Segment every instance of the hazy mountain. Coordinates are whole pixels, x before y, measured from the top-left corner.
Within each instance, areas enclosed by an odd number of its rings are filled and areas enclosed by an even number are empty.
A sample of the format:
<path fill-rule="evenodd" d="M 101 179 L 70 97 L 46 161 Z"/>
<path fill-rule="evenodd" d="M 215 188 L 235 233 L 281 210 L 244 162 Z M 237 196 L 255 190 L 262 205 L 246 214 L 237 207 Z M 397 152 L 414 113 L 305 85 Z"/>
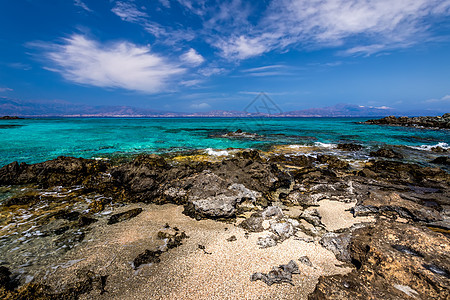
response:
<path fill-rule="evenodd" d="M 440 115 L 445 112 L 432 111 L 420 112 L 416 111 L 412 112 L 401 112 L 391 108 L 385 107 L 362 106 L 346 104 L 338 104 L 333 106 L 284 112 L 278 112 L 275 114 L 268 114 L 263 111 L 257 112 L 216 110 L 205 112 L 189 113 L 164 111 L 126 106 L 94 106 L 78 104 L 74 104 L 63 101 L 59 101 L 35 102 L 18 100 L 0 97 L 0 116 L 8 115 L 11 116 L 34 117 L 256 117 L 260 116 L 283 117 L 379 117 L 391 115 L 401 116 L 404 115 L 410 116 L 419 115 Z"/>

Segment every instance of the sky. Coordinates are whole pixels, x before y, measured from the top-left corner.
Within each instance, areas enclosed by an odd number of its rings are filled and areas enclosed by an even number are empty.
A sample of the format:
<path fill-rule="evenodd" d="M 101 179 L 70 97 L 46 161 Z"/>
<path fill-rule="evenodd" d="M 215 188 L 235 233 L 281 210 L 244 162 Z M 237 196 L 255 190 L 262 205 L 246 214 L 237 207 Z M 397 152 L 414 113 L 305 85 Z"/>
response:
<path fill-rule="evenodd" d="M 235 0 L 219 1 L 197 0 L 0 0 L 0 97 L 30 101 L 66 101 L 71 103 L 97 105 L 127 105 L 160 110 L 190 112 L 216 110 L 243 110 L 260 92 L 264 92 L 284 111 L 330 106 L 341 103 L 406 110 L 431 110 L 450 111 L 450 0 L 269 0 L 251 1 Z"/>

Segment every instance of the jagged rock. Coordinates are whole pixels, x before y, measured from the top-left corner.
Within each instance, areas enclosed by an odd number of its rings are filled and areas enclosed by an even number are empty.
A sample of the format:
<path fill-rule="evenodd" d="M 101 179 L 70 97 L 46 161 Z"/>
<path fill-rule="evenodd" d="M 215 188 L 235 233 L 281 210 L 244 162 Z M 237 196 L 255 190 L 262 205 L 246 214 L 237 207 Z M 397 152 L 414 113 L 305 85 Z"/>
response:
<path fill-rule="evenodd" d="M 323 236 L 319 242 L 322 246 L 331 251 L 335 254 L 336 258 L 342 261 L 346 262 L 350 262 L 351 260 L 349 249 L 351 236 L 351 234 L 348 230 L 348 232 L 344 232 L 339 234 L 332 232 L 327 233 Z"/>
<path fill-rule="evenodd" d="M 403 158 L 403 155 L 391 149 L 389 149 L 381 148 L 376 151 L 372 152 L 370 152 L 370 155 L 375 157 L 394 158 L 399 159 Z"/>
<path fill-rule="evenodd" d="M 320 277 L 319 282 L 314 292 L 310 295 L 309 299 L 406 299 L 412 298 L 423 299 L 450 299 L 450 256 L 449 258 L 450 248 L 447 237 L 440 233 L 435 233 L 425 227 L 418 227 L 408 224 L 379 220 L 378 223 L 353 231 L 350 249 L 351 262 L 356 266 L 355 270 L 346 275 L 339 275 Z"/>
<path fill-rule="evenodd" d="M 250 217 L 243 221 L 239 226 L 250 232 L 261 232 L 268 228 L 263 228 L 263 222 L 268 219 L 274 217 L 282 217 L 283 215 L 282 211 L 279 207 L 275 206 L 272 206 L 268 207 L 264 210 L 260 212 L 253 213 Z"/>
<path fill-rule="evenodd" d="M 310 209 L 302 212 L 302 213 L 300 216 L 301 219 L 303 219 L 309 223 L 316 227 L 324 227 L 324 226 L 321 221 L 321 216 L 317 209 Z"/>
<path fill-rule="evenodd" d="M 142 208 L 136 208 L 124 212 L 115 214 L 111 216 L 108 220 L 108 225 L 109 225 L 117 223 L 128 220 L 135 217 L 141 213 L 143 211 Z"/>
<path fill-rule="evenodd" d="M 320 163 L 324 164 L 328 164 L 329 168 L 333 169 L 344 170 L 349 169 L 349 163 L 339 159 L 337 157 L 329 155 L 318 155 L 317 157 L 317 161 Z"/>
<path fill-rule="evenodd" d="M 14 283 L 10 276 L 12 274 L 9 269 L 3 266 L 0 266 L 0 289 L 4 288 L 4 289 L 8 290 L 12 290 L 13 289 L 15 284 Z M 1 291 L 0 293 L 1 295 Z"/>
<path fill-rule="evenodd" d="M 353 209 L 354 216 L 366 216 L 372 214 L 388 214 L 395 213 L 401 217 L 411 219 L 415 221 L 430 222 L 434 222 L 442 220 L 442 217 L 438 211 L 432 207 L 427 207 L 409 200 L 404 199 L 397 193 L 391 192 L 376 191 L 370 192 L 368 196 L 360 199 Z"/>
<path fill-rule="evenodd" d="M 90 176 L 96 175 L 100 172 L 105 171 L 108 165 L 102 161 L 61 156 L 56 159 L 37 164 L 29 165 L 25 163 L 18 164 L 17 162 L 14 162 L 5 166 L 0 169 L 0 185 L 21 184 L 27 184 L 36 183 L 43 187 L 60 186 L 68 186 L 79 185 Z"/>
<path fill-rule="evenodd" d="M 292 260 L 288 264 L 284 265 L 281 265 L 277 267 L 273 267 L 269 273 L 263 273 L 259 272 L 255 273 L 251 276 L 251 281 L 261 280 L 269 286 L 275 283 L 288 283 L 293 285 L 292 280 L 292 274 L 300 274 L 297 264 Z"/>
<path fill-rule="evenodd" d="M 256 201 L 256 193 L 248 189 L 241 184 L 237 184 L 223 179 L 213 173 L 208 172 L 204 172 L 195 176 L 189 181 L 191 186 L 188 193 L 188 202 L 185 206 L 184 214 L 185 214 L 198 219 L 205 218 L 225 218 L 234 217 L 236 212 L 236 205 L 245 200 Z"/>

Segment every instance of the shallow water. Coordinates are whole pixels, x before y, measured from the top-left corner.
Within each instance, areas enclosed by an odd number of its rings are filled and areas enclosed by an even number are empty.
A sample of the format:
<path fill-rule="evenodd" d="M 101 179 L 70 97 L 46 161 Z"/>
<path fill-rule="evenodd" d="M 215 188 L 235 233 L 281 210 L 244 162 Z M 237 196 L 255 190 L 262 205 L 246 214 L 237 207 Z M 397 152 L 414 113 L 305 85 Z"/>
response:
<path fill-rule="evenodd" d="M 221 118 L 146 118 L 142 119 L 122 118 L 61 118 L 52 119 L 0 120 L 0 166 L 14 161 L 34 163 L 56 158 L 61 155 L 90 158 L 95 157 L 107 157 L 112 155 L 144 153 L 163 153 L 186 150 L 199 149 L 253 148 L 266 149 L 273 144 L 321 145 L 325 147 L 329 144 L 344 142 L 358 142 L 369 148 L 385 144 L 421 147 L 432 146 L 439 144 L 447 148 L 450 143 L 450 131 L 357 124 L 367 118 L 242 118 L 235 119 Z M 237 129 L 258 134 L 259 137 L 251 139 L 223 138 L 218 136 L 229 131 L 236 131 Z"/>

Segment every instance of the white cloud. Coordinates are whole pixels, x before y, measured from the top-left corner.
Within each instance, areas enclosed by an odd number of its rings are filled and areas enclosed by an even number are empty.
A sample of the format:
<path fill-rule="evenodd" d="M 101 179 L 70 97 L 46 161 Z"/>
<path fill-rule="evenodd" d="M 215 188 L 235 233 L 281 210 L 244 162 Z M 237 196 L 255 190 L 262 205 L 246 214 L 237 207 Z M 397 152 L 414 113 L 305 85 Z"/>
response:
<path fill-rule="evenodd" d="M 245 59 L 260 55 L 268 51 L 267 45 L 263 39 L 259 37 L 252 38 L 243 35 L 236 37 L 232 37 L 231 39 L 224 41 L 222 40 L 214 45 L 222 51 L 222 56 L 229 59 Z"/>
<path fill-rule="evenodd" d="M 129 22 L 136 22 L 143 19 L 148 17 L 148 15 L 144 12 L 139 10 L 133 3 L 117 1 L 111 11 L 118 16 L 123 20 Z"/>
<path fill-rule="evenodd" d="M 202 76 L 208 77 L 214 75 L 222 74 L 222 73 L 226 72 L 226 69 L 217 67 L 215 66 L 210 66 L 203 68 L 199 70 L 199 74 L 204 75 Z"/>
<path fill-rule="evenodd" d="M 230 60 L 250 58 L 274 50 L 283 51 L 291 47 L 315 48 L 345 46 L 349 45 L 350 49 L 345 54 L 365 54 L 369 55 L 388 49 L 409 47 L 418 42 L 426 40 L 431 34 L 429 30 L 429 20 L 436 17 L 450 15 L 450 0 L 403 0 L 399 1 L 383 0 L 281 0 L 271 2 L 261 19 L 252 26 L 243 26 L 239 33 L 235 32 L 212 45 L 220 49 L 223 57 Z"/>
<path fill-rule="evenodd" d="M 190 50 L 182 55 L 180 56 L 181 60 L 193 66 L 198 66 L 202 64 L 205 60 L 203 56 L 199 54 L 198 54 L 196 50 L 191 48 Z"/>
<path fill-rule="evenodd" d="M 74 5 L 80 7 L 85 10 L 89 12 L 93 12 L 92 11 L 82 0 L 74 0 Z"/>
<path fill-rule="evenodd" d="M 53 66 L 47 69 L 59 73 L 67 80 L 77 83 L 100 87 L 119 88 L 146 93 L 153 93 L 162 91 L 169 82 L 173 76 L 183 73 L 184 69 L 170 62 L 165 58 L 151 52 L 149 47 L 140 46 L 126 42 L 119 42 L 111 44 L 101 44 L 93 40 L 88 39 L 81 35 L 74 35 L 65 39 L 63 44 L 46 45 L 44 49 L 48 51 L 44 55 L 52 62 Z"/>
<path fill-rule="evenodd" d="M 13 91 L 13 89 L 5 87 L 1 88 L 3 87 L 0 87 L 0 92 L 8 92 Z"/>

